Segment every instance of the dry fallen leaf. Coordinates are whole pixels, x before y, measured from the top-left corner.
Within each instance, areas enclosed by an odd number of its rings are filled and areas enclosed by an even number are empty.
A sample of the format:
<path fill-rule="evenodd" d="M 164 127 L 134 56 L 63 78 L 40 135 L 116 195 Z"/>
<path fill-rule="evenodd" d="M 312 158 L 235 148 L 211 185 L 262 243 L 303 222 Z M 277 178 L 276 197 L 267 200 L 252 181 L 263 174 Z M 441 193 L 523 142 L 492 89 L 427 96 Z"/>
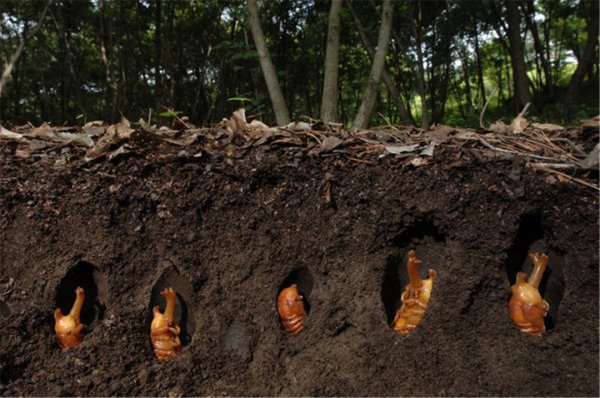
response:
<path fill-rule="evenodd" d="M 538 129 L 546 131 L 558 131 L 565 130 L 563 126 L 547 123 L 532 123 L 531 126 Z"/>
<path fill-rule="evenodd" d="M 327 136 L 323 141 L 320 146 L 311 152 L 317 154 L 325 153 L 329 152 L 333 150 L 343 143 L 343 142 L 344 141 L 337 137 L 333 136 Z"/>
<path fill-rule="evenodd" d="M 414 157 L 410 162 L 410 164 L 416 167 L 417 167 L 429 164 L 428 163 L 428 161 L 426 159 L 419 157 Z"/>
<path fill-rule="evenodd" d="M 436 145 L 438 145 L 434 142 L 431 142 L 427 147 L 420 152 L 420 155 L 429 156 L 433 156 L 434 150 Z"/>
<path fill-rule="evenodd" d="M 3 137 L 19 140 L 22 139 L 23 135 L 18 133 L 13 132 L 4 128 L 5 127 L 0 126 L 0 136 Z"/>
<path fill-rule="evenodd" d="M 580 162 L 580 164 L 583 168 L 590 169 L 598 169 L 599 164 L 600 150 L 600 144 L 596 144 L 596 145 L 590 152 L 584 160 Z"/>
<path fill-rule="evenodd" d="M 523 114 L 519 114 L 518 116 L 514 118 L 511 124 L 510 128 L 510 132 L 516 135 L 521 134 L 522 134 L 525 129 L 528 125 L 528 120 L 521 115 Z"/>
<path fill-rule="evenodd" d="M 499 120 L 490 125 L 489 130 L 495 132 L 495 133 L 504 134 L 509 133 L 511 129 L 510 126 L 506 125 L 506 124 Z"/>
<path fill-rule="evenodd" d="M 413 144 L 411 145 L 386 145 L 385 148 L 388 152 L 392 154 L 396 154 L 415 151 L 420 145 L 421 144 Z"/>

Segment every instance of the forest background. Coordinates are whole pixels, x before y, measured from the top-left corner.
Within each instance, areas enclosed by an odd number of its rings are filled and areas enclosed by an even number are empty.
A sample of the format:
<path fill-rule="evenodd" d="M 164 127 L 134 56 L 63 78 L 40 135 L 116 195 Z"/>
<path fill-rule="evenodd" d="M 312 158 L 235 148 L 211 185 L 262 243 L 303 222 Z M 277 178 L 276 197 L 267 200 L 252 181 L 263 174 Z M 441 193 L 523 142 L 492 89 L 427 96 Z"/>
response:
<path fill-rule="evenodd" d="M 191 123 L 206 126 L 221 120 L 242 104 L 248 115 L 272 125 L 308 117 L 358 127 L 382 124 L 413 124 L 423 126 L 440 123 L 470 127 L 478 126 L 481 112 L 487 101 L 486 120 L 511 119 L 530 102 L 528 118 L 564 123 L 598 114 L 598 2 L 594 0 L 447 1 L 359 0 L 279 0 L 275 1 L 209 0 L 168 1 L 164 0 L 0 0 L 0 56 L 6 66 L 15 61 L 0 85 L 0 123 L 11 126 L 26 123 L 78 124 L 97 119 L 112 122 L 122 117 L 166 122 L 173 113 L 188 116 Z M 373 94 L 372 109 L 362 113 L 370 87 Z M 267 86 L 264 79 L 275 78 L 276 87 Z M 263 33 L 266 50 L 261 50 L 259 33 Z M 265 68 L 265 55 L 274 69 Z M 22 52 L 14 58 L 22 44 Z"/>

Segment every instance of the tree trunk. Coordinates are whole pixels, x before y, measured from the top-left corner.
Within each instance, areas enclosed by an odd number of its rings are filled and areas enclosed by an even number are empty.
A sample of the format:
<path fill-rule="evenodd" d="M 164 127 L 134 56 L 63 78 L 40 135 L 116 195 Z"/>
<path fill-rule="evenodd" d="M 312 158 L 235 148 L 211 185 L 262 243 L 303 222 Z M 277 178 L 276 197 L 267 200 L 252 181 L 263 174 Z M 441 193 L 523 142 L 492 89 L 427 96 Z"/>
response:
<path fill-rule="evenodd" d="M 381 80 L 385 64 L 385 58 L 387 54 L 392 24 L 393 10 L 393 0 L 384 0 L 382 8 L 382 12 L 381 23 L 378 41 L 377 48 L 367 83 L 364 90 L 362 102 L 353 122 L 353 129 L 363 129 L 368 125 L 375 103 L 376 98 L 378 94 Z"/>
<path fill-rule="evenodd" d="M 385 68 L 384 67 L 382 78 L 388 90 L 390 96 L 395 103 L 398 109 L 402 123 L 409 125 L 413 124 L 414 121 L 401 96 L 397 87 L 393 80 Z M 348 0 L 347 5 L 349 10 L 352 15 L 361 40 L 372 62 L 375 56 L 375 52 L 365 32 L 361 22 L 350 2 Z"/>
<path fill-rule="evenodd" d="M 70 32 L 62 28 L 52 12 L 50 10 L 50 14 L 56 28 L 57 34 L 59 36 L 63 39 L 64 47 L 64 52 L 63 63 L 66 63 L 71 77 L 71 82 L 74 88 L 78 108 L 84 116 L 84 121 L 87 121 L 87 111 L 86 111 L 81 90 L 82 85 L 77 73 L 76 73 L 73 61 L 74 56 L 70 44 Z M 67 29 L 70 27 L 65 23 Z M 62 20 L 65 21 L 64 14 Z"/>
<path fill-rule="evenodd" d="M 416 77 L 417 83 L 417 90 L 421 100 L 421 126 L 426 129 L 429 125 L 429 120 L 428 113 L 425 90 L 424 73 L 423 62 L 423 58 L 421 46 L 422 42 L 421 37 L 421 33 L 420 20 L 418 27 L 416 22 L 413 23 L 413 32 L 415 36 L 416 40 L 418 65 L 418 72 Z"/>
<path fill-rule="evenodd" d="M 596 59 L 595 54 L 595 50 L 598 39 L 599 19 L 598 15 L 599 11 L 599 4 L 597 0 L 590 0 L 591 12 L 586 13 L 590 16 L 587 25 L 587 40 L 584 52 L 570 81 L 564 99 L 564 115 L 567 117 L 571 116 L 572 109 L 578 94 L 585 75 L 591 72 L 593 64 Z M 584 8 L 586 2 L 580 3 Z"/>
<path fill-rule="evenodd" d="M 479 88 L 481 95 L 481 102 L 482 106 L 487 102 L 485 90 L 485 86 L 483 74 L 483 70 L 481 57 L 479 45 L 478 33 L 478 29 L 476 29 L 474 37 L 474 43 L 476 59 L 477 70 L 478 78 Z"/>
<path fill-rule="evenodd" d="M 279 83 L 275 69 L 272 62 L 266 42 L 264 34 L 261 27 L 257 4 L 257 0 L 247 0 L 247 5 L 249 16 L 249 23 L 255 45 L 259 56 L 259 60 L 263 73 L 275 115 L 277 123 L 280 126 L 290 123 L 290 119 L 289 112 L 284 99 Z"/>
<path fill-rule="evenodd" d="M 469 64 L 469 57 L 466 49 L 463 45 L 461 49 L 462 60 L 462 64 L 465 81 L 466 111 L 468 114 L 472 110 L 473 104 L 472 98 L 470 81 Z"/>
<path fill-rule="evenodd" d="M 178 2 L 172 1 L 168 3 L 167 20 L 166 22 L 167 30 L 166 53 L 170 63 L 168 64 L 169 72 L 168 78 L 169 85 L 168 106 L 173 109 L 177 109 L 176 84 L 180 81 L 179 76 L 183 47 L 182 45 L 177 45 L 176 42 L 174 29 L 175 9 Z"/>
<path fill-rule="evenodd" d="M 155 49 L 155 62 L 154 67 L 155 89 L 154 93 L 155 99 L 155 107 L 157 111 L 159 111 L 161 103 L 160 99 L 162 94 L 161 89 L 161 76 L 160 72 L 161 60 L 161 16 L 162 0 L 156 0 L 155 17 L 155 43 L 154 41 Z"/>
<path fill-rule="evenodd" d="M 26 41 L 37 34 L 41 27 L 49 8 L 53 1 L 54 0 L 48 0 L 37 23 L 34 29 L 28 34 L 23 35 L 15 52 L 6 63 L 4 67 L 4 71 L 0 77 L 0 96 L 1 98 L 2 91 L 10 76 L 13 68 L 15 64 L 20 57 L 23 51 Z"/>
<path fill-rule="evenodd" d="M 109 46 L 110 54 L 107 48 L 107 42 L 106 37 L 109 37 L 108 43 L 111 42 L 110 38 L 112 35 L 111 25 L 108 26 L 108 32 L 106 32 L 104 9 L 104 0 L 99 0 L 100 22 L 100 47 L 101 57 L 103 61 L 105 71 L 106 89 L 106 101 L 105 112 L 107 112 L 107 117 L 110 119 L 115 118 L 117 97 L 117 84 L 114 78 L 109 57 L 112 52 L 112 46 Z"/>
<path fill-rule="evenodd" d="M 342 6 L 342 0 L 331 0 L 331 7 L 329 17 L 326 52 L 325 57 L 325 65 L 321 113 L 321 119 L 325 122 L 339 122 L 338 107 L 338 82 L 339 60 L 340 38 L 341 25 L 340 20 L 340 14 Z"/>
<path fill-rule="evenodd" d="M 508 12 L 508 29 L 509 49 L 513 74 L 513 80 L 517 112 L 520 111 L 526 104 L 531 102 L 531 97 L 528 85 L 528 78 L 526 72 L 526 66 L 524 60 L 524 54 L 523 45 L 520 34 L 520 15 L 517 1 L 508 0 L 505 2 Z"/>

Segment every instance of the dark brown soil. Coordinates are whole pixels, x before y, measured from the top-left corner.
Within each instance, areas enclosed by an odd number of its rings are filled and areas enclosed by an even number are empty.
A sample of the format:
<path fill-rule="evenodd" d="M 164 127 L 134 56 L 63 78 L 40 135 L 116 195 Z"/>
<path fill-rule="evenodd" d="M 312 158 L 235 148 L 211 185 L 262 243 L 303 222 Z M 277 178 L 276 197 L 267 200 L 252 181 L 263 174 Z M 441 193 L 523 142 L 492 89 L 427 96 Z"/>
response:
<path fill-rule="evenodd" d="M 387 158 L 372 166 L 341 158 L 305 156 L 293 162 L 276 151 L 252 150 L 240 161 L 216 163 L 205 158 L 145 158 L 144 151 L 109 162 L 55 166 L 0 154 L 0 393 L 4 395 L 375 395 L 382 396 L 443 395 L 487 396 L 491 395 L 594 396 L 599 395 L 598 194 L 590 188 L 562 183 L 510 161 L 488 162 L 466 153 L 439 151 L 429 164 L 417 168 L 400 159 Z M 550 254 L 550 267 L 540 289 L 550 305 L 546 333 L 541 339 L 520 333 L 508 316 L 507 303 L 516 272 L 532 268 L 525 255 L 535 249 Z M 417 329 L 408 336 L 397 335 L 388 325 L 406 281 L 405 254 L 414 248 L 425 266 L 438 272 L 427 314 Z M 161 363 L 155 359 L 149 339 L 150 308 L 160 302 L 158 291 L 169 284 L 179 293 L 178 315 L 183 328 L 184 349 L 175 359 Z M 76 285 L 89 292 L 82 320 L 90 326 L 82 345 L 61 353 L 53 331 L 53 312 L 57 305 L 68 311 Z M 275 305 L 279 288 L 290 281 L 298 283 L 310 307 L 305 332 L 293 337 L 282 331 Z M 333 201 L 324 199 L 330 188 Z"/>

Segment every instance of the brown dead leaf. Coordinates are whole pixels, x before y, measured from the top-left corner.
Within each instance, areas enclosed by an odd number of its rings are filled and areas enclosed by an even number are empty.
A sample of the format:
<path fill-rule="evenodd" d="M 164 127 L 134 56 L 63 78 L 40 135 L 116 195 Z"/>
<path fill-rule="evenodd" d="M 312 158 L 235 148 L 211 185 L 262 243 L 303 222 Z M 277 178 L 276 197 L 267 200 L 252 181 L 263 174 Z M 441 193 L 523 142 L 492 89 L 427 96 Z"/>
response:
<path fill-rule="evenodd" d="M 256 120 L 252 120 L 248 126 L 250 130 L 270 130 L 270 127 L 268 126 L 264 123 L 260 121 L 255 119 Z"/>
<path fill-rule="evenodd" d="M 23 139 L 23 135 L 22 134 L 13 132 L 4 128 L 5 127 L 0 126 L 0 137 L 3 137 L 11 139 L 19 140 Z"/>
<path fill-rule="evenodd" d="M 323 141 L 320 146 L 314 149 L 311 153 L 318 154 L 326 153 L 331 151 L 338 147 L 339 145 L 343 143 L 343 142 L 344 141 L 337 137 L 333 136 L 327 136 Z"/>
<path fill-rule="evenodd" d="M 131 134 L 136 130 L 132 129 L 130 124 L 128 120 L 124 118 L 123 117 L 122 121 L 116 124 L 114 128 L 119 138 L 129 138 Z M 123 118 L 126 122 L 124 124 L 123 120 Z"/>
<path fill-rule="evenodd" d="M 438 144 L 446 142 L 448 139 L 450 134 L 456 130 L 452 128 L 444 126 L 435 130 L 425 132 L 423 135 L 424 138 L 434 143 Z"/>
<path fill-rule="evenodd" d="M 598 129 L 600 126 L 600 115 L 592 118 L 588 119 L 581 120 L 581 123 L 582 127 L 589 128 L 593 128 Z"/>
<path fill-rule="evenodd" d="M 599 164 L 600 152 L 600 144 L 596 144 L 596 145 L 583 161 L 580 162 L 581 166 L 587 169 L 598 169 Z"/>
<path fill-rule="evenodd" d="M 511 129 L 510 126 L 506 125 L 506 124 L 499 120 L 490 125 L 489 130 L 495 132 L 495 133 L 504 134 L 509 133 Z"/>
<path fill-rule="evenodd" d="M 176 139 L 172 138 L 163 138 L 163 141 L 176 145 L 186 147 L 190 145 L 196 141 L 198 135 L 199 134 L 196 133 L 189 135 Z"/>
<path fill-rule="evenodd" d="M 28 158 L 31 156 L 31 152 L 29 151 L 18 149 L 17 149 L 14 154 L 16 157 L 24 159 Z"/>
<path fill-rule="evenodd" d="M 528 122 L 526 118 L 520 114 L 518 116 L 514 118 L 511 124 L 510 128 L 510 132 L 515 135 L 522 134 L 525 129 L 528 125 Z"/>
<path fill-rule="evenodd" d="M 116 159 L 118 157 L 130 152 L 129 147 L 129 145 L 125 144 L 110 153 L 109 153 L 107 157 L 109 161 Z"/>
<path fill-rule="evenodd" d="M 34 128 L 30 130 L 28 135 L 31 136 L 36 137 L 40 137 L 52 139 L 56 139 L 55 128 L 51 127 L 51 126 L 44 122 L 43 124 L 38 127 Z"/>
<path fill-rule="evenodd" d="M 426 159 L 419 157 L 414 157 L 410 162 L 410 164 L 416 167 L 417 167 L 429 164 L 428 163 L 428 161 Z"/>
<path fill-rule="evenodd" d="M 91 121 L 84 124 L 83 128 L 86 129 L 84 128 L 100 127 L 104 125 L 104 121 L 100 120 L 94 120 L 96 121 Z"/>
<path fill-rule="evenodd" d="M 533 123 L 530 125 L 534 128 L 546 131 L 551 131 L 551 132 L 564 130 L 564 127 L 562 126 L 549 123 Z"/>

